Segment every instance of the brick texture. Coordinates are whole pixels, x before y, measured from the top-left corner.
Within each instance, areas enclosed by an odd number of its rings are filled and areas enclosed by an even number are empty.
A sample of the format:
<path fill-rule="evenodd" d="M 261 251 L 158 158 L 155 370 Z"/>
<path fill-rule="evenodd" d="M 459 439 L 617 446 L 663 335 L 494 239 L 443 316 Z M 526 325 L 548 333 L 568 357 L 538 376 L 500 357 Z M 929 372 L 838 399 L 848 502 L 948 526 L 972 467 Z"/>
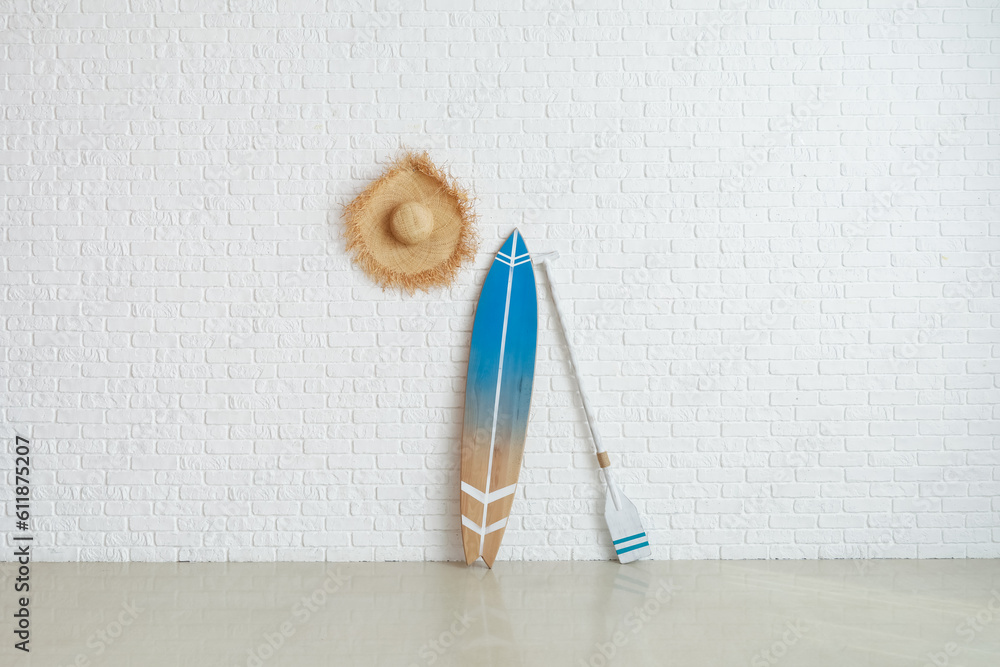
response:
<path fill-rule="evenodd" d="M 643 513 L 658 558 L 998 557 L 1000 548 L 1000 9 L 986 0 L 656 1 L 652 0 L 524 1 L 378 1 L 0 0 L 0 315 L 0 411 L 7 444 L 15 431 L 33 438 L 36 554 L 42 560 L 458 560 L 458 445 L 472 314 L 484 272 L 502 239 L 517 225 L 533 252 L 561 251 L 557 274 L 602 431 L 625 489 Z M 348 262 L 340 236 L 339 208 L 402 146 L 429 150 L 477 193 L 482 245 L 476 261 L 449 291 L 409 296 L 381 292 Z M 502 559 L 608 559 L 596 463 L 541 275 L 540 344 L 527 452 Z M 9 509 L 13 491 L 6 481 L 0 495 Z M 5 445 L 4 479 L 14 463 Z"/>

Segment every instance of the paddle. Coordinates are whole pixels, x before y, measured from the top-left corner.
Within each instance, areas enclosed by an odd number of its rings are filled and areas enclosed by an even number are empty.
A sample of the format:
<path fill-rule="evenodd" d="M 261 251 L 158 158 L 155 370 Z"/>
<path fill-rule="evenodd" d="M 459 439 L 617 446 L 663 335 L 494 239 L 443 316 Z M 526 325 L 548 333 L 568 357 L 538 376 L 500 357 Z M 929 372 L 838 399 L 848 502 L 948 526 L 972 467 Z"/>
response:
<path fill-rule="evenodd" d="M 559 257 L 558 252 L 550 252 L 534 258 L 534 264 L 542 266 L 547 278 L 557 320 L 567 347 L 570 363 L 576 378 L 585 413 L 596 451 L 599 465 L 607 487 L 607 493 L 605 507 L 605 517 L 620 563 L 627 563 L 651 555 L 651 550 L 636 507 L 620 490 L 614 480 L 610 467 L 610 460 L 595 427 L 596 421 L 585 393 L 571 341 L 566 328 L 555 286 L 548 264 Z"/>

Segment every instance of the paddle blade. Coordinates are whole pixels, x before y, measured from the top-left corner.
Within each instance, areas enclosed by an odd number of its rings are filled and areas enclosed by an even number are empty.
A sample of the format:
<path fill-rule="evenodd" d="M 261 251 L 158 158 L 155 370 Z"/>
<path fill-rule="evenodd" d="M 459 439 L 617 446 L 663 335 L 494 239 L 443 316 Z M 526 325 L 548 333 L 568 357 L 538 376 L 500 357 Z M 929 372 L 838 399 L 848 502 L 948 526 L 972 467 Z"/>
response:
<path fill-rule="evenodd" d="M 618 489 L 617 493 L 620 504 L 620 509 L 615 507 L 612 492 L 608 489 L 605 510 L 605 517 L 620 563 L 627 563 L 651 556 L 651 551 L 646 534 L 642 527 L 637 509 Z"/>

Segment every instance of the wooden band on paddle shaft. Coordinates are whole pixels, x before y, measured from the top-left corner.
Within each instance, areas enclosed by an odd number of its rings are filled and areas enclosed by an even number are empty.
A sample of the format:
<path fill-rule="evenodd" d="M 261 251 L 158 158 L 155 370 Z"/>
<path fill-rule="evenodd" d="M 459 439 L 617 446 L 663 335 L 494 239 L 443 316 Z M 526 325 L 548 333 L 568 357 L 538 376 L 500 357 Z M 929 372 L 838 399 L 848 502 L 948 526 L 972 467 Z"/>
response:
<path fill-rule="evenodd" d="M 605 468 L 610 467 L 610 460 L 608 454 L 605 452 L 598 452 L 597 457 L 599 464 L 601 468 Z"/>

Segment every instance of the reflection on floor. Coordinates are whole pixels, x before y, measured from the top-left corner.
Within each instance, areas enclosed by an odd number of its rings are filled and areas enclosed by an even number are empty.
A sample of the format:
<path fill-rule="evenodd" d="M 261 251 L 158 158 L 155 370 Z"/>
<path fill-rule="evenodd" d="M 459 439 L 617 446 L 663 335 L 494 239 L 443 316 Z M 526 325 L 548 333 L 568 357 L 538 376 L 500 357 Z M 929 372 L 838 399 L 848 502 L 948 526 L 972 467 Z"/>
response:
<path fill-rule="evenodd" d="M 605 562 L 497 563 L 494 570 L 448 563 L 243 564 L 33 564 L 31 654 L 25 655 L 11 647 L 14 566 L 0 563 L 3 646 L 0 650 L 0 664 L 44 667 L 93 666 L 263 667 L 268 666 L 499 666 L 708 665 L 791 666 L 1000 665 L 1000 562 L 996 561 L 643 561 L 624 566 Z"/>

